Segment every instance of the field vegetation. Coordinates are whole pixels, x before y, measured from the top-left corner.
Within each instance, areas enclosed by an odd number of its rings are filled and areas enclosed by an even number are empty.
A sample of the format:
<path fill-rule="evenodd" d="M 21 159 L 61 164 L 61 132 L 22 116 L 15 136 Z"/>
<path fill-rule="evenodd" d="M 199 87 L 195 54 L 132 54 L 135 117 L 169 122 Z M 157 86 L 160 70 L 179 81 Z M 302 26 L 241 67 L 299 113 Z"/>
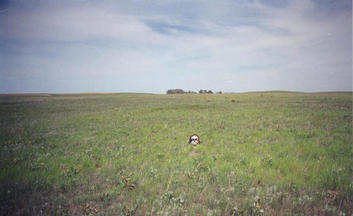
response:
<path fill-rule="evenodd" d="M 164 95 L 142 94 L 107 94 L 28 96 L 1 96 L 0 101 L 0 215 L 296 215 L 353 215 L 352 98 L 352 93 L 305 93 L 283 92 L 258 92 L 235 94 L 178 94 Z M 188 144 L 189 136 L 195 133 L 200 136 L 201 144 L 195 147 Z"/>

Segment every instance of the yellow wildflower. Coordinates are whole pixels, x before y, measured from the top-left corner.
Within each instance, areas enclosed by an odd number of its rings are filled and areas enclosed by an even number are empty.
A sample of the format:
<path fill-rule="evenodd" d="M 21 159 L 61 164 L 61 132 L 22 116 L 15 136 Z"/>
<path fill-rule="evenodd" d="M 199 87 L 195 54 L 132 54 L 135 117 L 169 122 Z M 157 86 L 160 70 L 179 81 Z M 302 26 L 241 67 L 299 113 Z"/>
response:
<path fill-rule="evenodd" d="M 256 208 L 260 209 L 260 205 L 259 202 L 256 202 Z"/>

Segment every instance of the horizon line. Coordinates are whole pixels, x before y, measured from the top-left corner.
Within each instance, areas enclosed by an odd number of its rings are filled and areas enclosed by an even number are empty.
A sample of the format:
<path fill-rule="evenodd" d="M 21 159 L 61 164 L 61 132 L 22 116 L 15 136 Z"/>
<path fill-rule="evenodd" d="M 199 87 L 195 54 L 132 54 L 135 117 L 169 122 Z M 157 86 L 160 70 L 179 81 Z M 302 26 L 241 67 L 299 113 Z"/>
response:
<path fill-rule="evenodd" d="M 163 94 L 163 95 L 168 93 L 161 93 L 141 92 L 77 92 L 59 93 L 61 92 L 56 93 L 52 93 L 42 92 L 38 93 L 26 92 L 19 92 L 15 93 L 0 93 L 0 96 L 45 96 L 66 95 L 86 95 L 107 94 L 157 94 L 155 95 Z M 222 92 L 222 94 L 230 94 L 251 93 L 282 93 L 280 92 L 287 93 L 353 93 L 353 89 L 352 91 L 300 91 L 280 90 L 266 90 L 264 91 L 252 91 L 232 92 Z M 187 93 L 178 93 L 181 94 L 190 94 L 186 92 Z M 201 93 L 195 92 L 197 93 L 195 94 L 203 94 Z M 215 93 L 211 93 L 214 94 L 218 94 L 216 91 Z"/>

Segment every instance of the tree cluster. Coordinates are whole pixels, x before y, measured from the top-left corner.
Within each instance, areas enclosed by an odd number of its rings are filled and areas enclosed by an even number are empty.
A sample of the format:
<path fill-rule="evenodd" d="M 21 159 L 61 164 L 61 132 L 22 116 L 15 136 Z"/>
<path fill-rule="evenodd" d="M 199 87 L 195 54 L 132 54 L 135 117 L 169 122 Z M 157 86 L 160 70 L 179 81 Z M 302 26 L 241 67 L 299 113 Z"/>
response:
<path fill-rule="evenodd" d="M 200 89 L 199 94 L 212 94 L 214 93 L 210 90 L 201 90 Z"/>
<path fill-rule="evenodd" d="M 186 92 L 184 90 L 180 89 L 169 89 L 167 92 L 167 94 L 185 94 Z"/>
<path fill-rule="evenodd" d="M 170 94 L 198 94 L 196 93 L 198 92 L 190 91 L 185 91 L 181 89 L 170 89 L 165 93 Z M 201 94 L 212 94 L 214 93 L 210 90 L 198 90 L 200 91 L 197 93 Z M 216 93 L 221 94 L 223 93 L 220 91 Z"/>

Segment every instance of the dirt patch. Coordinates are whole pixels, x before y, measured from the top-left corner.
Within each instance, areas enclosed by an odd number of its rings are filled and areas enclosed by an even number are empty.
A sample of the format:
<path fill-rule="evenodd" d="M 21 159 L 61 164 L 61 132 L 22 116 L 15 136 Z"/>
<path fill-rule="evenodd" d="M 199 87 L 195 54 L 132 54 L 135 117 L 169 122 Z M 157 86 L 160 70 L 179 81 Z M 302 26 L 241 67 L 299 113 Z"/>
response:
<path fill-rule="evenodd" d="M 199 153 L 200 152 L 193 151 L 189 154 L 192 155 L 198 155 Z"/>

